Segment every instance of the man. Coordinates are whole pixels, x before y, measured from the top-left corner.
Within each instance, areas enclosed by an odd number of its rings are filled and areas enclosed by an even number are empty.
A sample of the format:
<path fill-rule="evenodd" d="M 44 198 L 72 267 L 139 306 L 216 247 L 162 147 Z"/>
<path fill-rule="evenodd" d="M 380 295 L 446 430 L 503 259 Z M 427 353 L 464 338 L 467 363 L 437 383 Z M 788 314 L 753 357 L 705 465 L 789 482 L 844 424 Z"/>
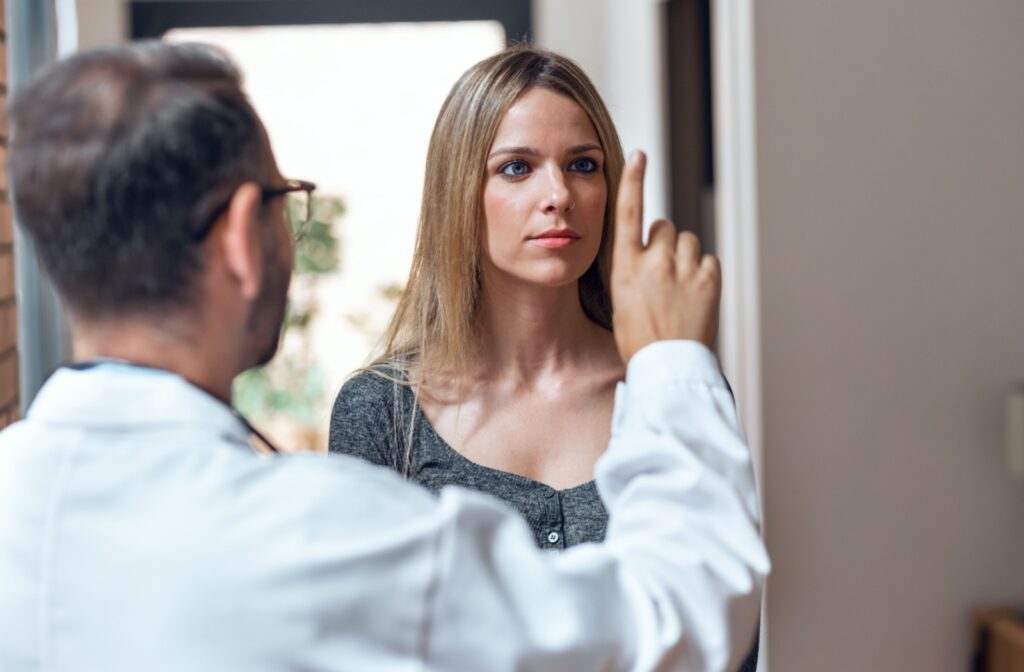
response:
<path fill-rule="evenodd" d="M 23 421 L 0 434 L 0 670 L 491 670 L 730 669 L 747 649 L 757 618 L 767 558 L 756 527 L 759 518 L 750 461 L 728 392 L 707 346 L 715 337 L 720 280 L 716 260 L 700 255 L 696 239 L 659 222 L 646 248 L 640 243 L 643 156 L 631 157 L 620 193 L 613 287 L 617 341 L 629 371 L 619 391 L 611 446 L 597 467 L 597 483 L 611 513 L 607 541 L 554 555 L 536 550 L 527 528 L 512 511 L 481 495 L 450 489 L 437 500 L 386 471 L 345 458 L 257 455 L 249 445 L 251 430 L 229 407 L 234 375 L 269 359 L 276 350 L 293 252 L 283 210 L 284 193 L 311 185 L 286 180 L 278 173 L 266 134 L 227 58 L 203 47 L 151 43 L 86 53 L 62 62 L 20 91 L 12 110 L 11 176 L 16 212 L 68 309 L 75 363 L 53 374 Z"/>

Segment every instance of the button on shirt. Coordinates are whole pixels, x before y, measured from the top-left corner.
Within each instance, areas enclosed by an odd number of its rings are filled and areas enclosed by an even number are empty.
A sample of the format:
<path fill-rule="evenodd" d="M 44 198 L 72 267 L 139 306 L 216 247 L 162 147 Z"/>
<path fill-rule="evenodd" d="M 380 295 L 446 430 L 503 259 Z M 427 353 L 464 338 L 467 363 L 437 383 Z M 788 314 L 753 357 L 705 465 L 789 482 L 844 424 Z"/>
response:
<path fill-rule="evenodd" d="M 750 461 L 731 402 L 709 351 L 694 342 L 651 345 L 633 358 L 619 393 L 611 445 L 597 465 L 596 483 L 610 513 L 606 543 L 580 545 L 555 554 L 538 551 L 530 531 L 515 512 L 488 496 L 449 487 L 437 499 L 386 470 L 352 458 L 305 455 L 261 456 L 249 449 L 247 431 L 229 409 L 174 374 L 144 375 L 114 367 L 58 371 L 43 387 L 26 418 L 0 434 L 0 670 L 419 670 L 723 670 L 735 665 L 749 643 L 759 613 L 760 589 L 769 564 L 757 530 L 758 512 Z"/>

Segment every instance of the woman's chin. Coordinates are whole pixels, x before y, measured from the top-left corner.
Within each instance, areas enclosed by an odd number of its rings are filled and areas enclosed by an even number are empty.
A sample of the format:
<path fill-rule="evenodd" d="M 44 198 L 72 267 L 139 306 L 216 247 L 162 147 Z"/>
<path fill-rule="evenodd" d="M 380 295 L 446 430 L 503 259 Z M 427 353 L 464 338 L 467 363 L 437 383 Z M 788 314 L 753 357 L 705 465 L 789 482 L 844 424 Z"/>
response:
<path fill-rule="evenodd" d="M 489 270 L 485 265 L 484 274 L 489 276 L 493 271 L 493 279 L 500 282 L 509 281 L 514 284 L 534 286 L 541 288 L 553 289 L 576 284 L 590 266 L 593 260 L 557 258 L 550 258 L 542 261 L 532 260 L 528 263 L 495 265 L 488 264 Z"/>
<path fill-rule="evenodd" d="M 554 289 L 569 286 L 575 286 L 578 281 L 582 276 L 584 271 L 579 271 L 576 269 L 566 269 L 565 271 L 559 272 L 552 272 L 520 278 L 527 284 L 533 285 L 541 288 Z"/>

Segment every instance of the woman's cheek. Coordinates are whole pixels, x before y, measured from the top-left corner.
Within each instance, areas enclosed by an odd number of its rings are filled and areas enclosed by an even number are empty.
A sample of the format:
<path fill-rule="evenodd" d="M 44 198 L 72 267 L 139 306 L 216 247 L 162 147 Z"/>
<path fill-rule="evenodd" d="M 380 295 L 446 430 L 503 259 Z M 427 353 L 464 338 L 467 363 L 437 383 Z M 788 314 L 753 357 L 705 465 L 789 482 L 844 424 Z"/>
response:
<path fill-rule="evenodd" d="M 503 187 L 507 185 L 488 186 L 484 196 L 485 236 L 488 241 L 488 246 L 493 253 L 499 254 L 513 250 L 518 244 L 522 237 L 522 229 L 526 218 L 519 201 Z"/>

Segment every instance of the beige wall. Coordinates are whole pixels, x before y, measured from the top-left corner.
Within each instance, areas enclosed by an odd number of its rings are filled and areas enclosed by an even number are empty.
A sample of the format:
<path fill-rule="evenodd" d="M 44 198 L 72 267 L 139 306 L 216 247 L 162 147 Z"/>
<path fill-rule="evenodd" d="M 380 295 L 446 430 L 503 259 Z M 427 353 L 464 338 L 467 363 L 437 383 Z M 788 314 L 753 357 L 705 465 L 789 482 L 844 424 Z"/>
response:
<path fill-rule="evenodd" d="M 827 1 L 771 0 L 755 6 L 762 284 L 767 538 L 776 568 L 767 595 L 771 669 L 781 671 L 960 671 L 968 668 L 968 609 L 979 602 L 1024 601 L 1024 481 L 1013 481 L 1005 465 L 1003 410 L 1007 385 L 1024 377 L 1024 5 L 1008 0 L 891 0 Z"/>
<path fill-rule="evenodd" d="M 127 14 L 128 0 L 75 0 L 77 12 L 78 30 L 78 42 L 79 48 L 84 49 L 122 41 L 127 33 Z"/>

